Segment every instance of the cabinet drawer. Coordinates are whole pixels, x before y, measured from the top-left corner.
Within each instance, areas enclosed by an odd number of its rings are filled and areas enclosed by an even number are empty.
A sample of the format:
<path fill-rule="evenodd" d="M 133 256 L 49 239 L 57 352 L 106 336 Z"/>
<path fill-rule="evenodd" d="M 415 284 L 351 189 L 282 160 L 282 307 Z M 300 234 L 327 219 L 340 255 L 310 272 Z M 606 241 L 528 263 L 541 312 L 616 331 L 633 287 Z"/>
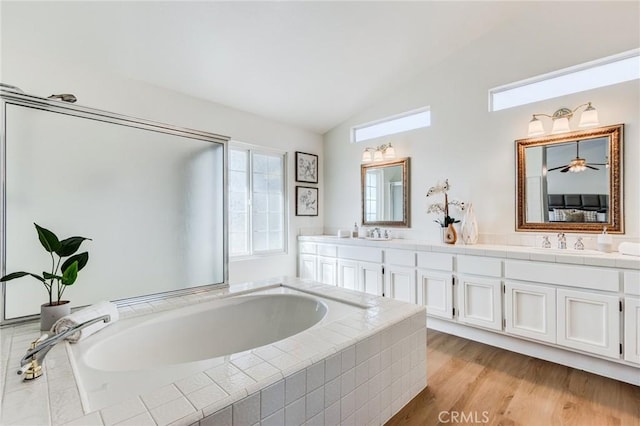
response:
<path fill-rule="evenodd" d="M 410 267 L 414 267 L 416 262 L 415 259 L 415 252 L 407 250 L 398 250 L 390 249 L 385 251 L 385 264 L 392 265 L 406 266 Z"/>
<path fill-rule="evenodd" d="M 318 244 L 316 249 L 319 256 L 336 257 L 337 253 L 337 247 L 334 245 Z"/>
<path fill-rule="evenodd" d="M 624 292 L 627 294 L 636 295 L 640 296 L 640 271 L 624 271 Z"/>
<path fill-rule="evenodd" d="M 459 273 L 466 274 L 487 276 L 494 277 L 501 277 L 502 273 L 502 260 L 493 258 L 488 258 L 473 256 L 458 256 L 457 263 L 457 270 Z"/>
<path fill-rule="evenodd" d="M 620 291 L 619 275 L 618 271 L 611 269 L 607 269 L 595 267 L 553 264 L 541 262 L 513 261 L 509 260 L 505 262 L 505 277 L 517 280 L 537 282 L 590 289 L 616 292 Z"/>
<path fill-rule="evenodd" d="M 300 242 L 299 245 L 299 252 L 302 254 L 316 254 L 316 245 L 315 243 L 307 242 Z"/>
<path fill-rule="evenodd" d="M 372 262 L 382 263 L 382 249 L 378 248 L 345 246 L 338 246 L 338 257 L 345 259 L 349 259 Z"/>
<path fill-rule="evenodd" d="M 418 252 L 417 257 L 417 266 L 420 268 L 436 270 L 447 271 L 453 271 L 453 256 L 449 254 L 442 253 L 426 252 Z"/>

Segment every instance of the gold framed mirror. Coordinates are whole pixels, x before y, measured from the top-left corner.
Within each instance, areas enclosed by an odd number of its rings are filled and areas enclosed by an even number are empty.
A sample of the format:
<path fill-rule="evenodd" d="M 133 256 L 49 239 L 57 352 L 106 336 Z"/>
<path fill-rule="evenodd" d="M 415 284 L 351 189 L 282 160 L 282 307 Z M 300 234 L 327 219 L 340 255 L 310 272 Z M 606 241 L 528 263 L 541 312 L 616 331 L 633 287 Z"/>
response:
<path fill-rule="evenodd" d="M 516 231 L 601 233 L 606 225 L 608 233 L 624 233 L 622 165 L 623 151 L 623 124 L 619 124 L 557 135 L 516 140 Z"/>
<path fill-rule="evenodd" d="M 361 171 L 362 225 L 367 226 L 378 226 L 409 227 L 409 157 L 396 160 L 384 162 L 361 164 Z"/>

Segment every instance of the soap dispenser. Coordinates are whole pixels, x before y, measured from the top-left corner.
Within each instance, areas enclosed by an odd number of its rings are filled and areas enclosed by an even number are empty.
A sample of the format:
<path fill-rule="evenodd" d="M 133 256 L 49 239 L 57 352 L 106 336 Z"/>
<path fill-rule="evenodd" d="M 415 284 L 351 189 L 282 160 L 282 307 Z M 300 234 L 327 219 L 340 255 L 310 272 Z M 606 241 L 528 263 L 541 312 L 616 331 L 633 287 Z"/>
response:
<path fill-rule="evenodd" d="M 613 243 L 612 237 L 607 232 L 607 227 L 605 226 L 602 234 L 598 235 L 597 240 L 597 249 L 602 252 L 608 253 L 612 251 L 612 247 Z"/>
<path fill-rule="evenodd" d="M 358 222 L 354 222 L 354 227 L 352 233 L 352 238 L 358 238 L 359 234 L 359 229 L 357 223 Z"/>

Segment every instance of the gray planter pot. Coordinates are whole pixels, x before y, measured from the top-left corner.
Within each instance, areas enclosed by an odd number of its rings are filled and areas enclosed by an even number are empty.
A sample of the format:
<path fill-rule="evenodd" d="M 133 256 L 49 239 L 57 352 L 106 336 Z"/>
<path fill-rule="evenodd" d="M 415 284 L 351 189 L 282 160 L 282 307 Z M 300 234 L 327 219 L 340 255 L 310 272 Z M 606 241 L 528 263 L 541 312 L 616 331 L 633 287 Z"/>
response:
<path fill-rule="evenodd" d="M 41 325 L 40 329 L 43 331 L 49 331 L 55 322 L 59 319 L 65 316 L 70 314 L 71 310 L 71 305 L 69 301 L 60 301 L 60 304 L 49 305 L 48 303 L 41 305 L 41 312 L 40 317 L 41 321 Z"/>

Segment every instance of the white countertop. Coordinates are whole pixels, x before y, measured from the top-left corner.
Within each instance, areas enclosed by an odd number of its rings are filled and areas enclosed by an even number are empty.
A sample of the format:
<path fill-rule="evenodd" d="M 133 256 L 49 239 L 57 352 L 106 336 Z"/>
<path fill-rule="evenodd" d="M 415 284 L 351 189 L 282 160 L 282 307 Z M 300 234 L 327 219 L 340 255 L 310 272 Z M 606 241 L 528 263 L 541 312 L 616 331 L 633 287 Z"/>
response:
<path fill-rule="evenodd" d="M 499 258 L 561 263 L 592 266 L 613 267 L 636 270 L 640 269 L 640 257 L 625 255 L 616 252 L 604 253 L 593 250 L 586 250 L 582 251 L 570 249 L 562 250 L 553 248 L 549 249 L 521 246 L 478 244 L 473 245 L 436 243 L 427 241 L 403 239 L 392 239 L 383 241 L 354 238 L 343 238 L 324 235 L 320 236 L 299 236 L 297 241 L 330 244 L 338 244 L 419 251 L 426 251 L 466 255 L 493 257 Z"/>

